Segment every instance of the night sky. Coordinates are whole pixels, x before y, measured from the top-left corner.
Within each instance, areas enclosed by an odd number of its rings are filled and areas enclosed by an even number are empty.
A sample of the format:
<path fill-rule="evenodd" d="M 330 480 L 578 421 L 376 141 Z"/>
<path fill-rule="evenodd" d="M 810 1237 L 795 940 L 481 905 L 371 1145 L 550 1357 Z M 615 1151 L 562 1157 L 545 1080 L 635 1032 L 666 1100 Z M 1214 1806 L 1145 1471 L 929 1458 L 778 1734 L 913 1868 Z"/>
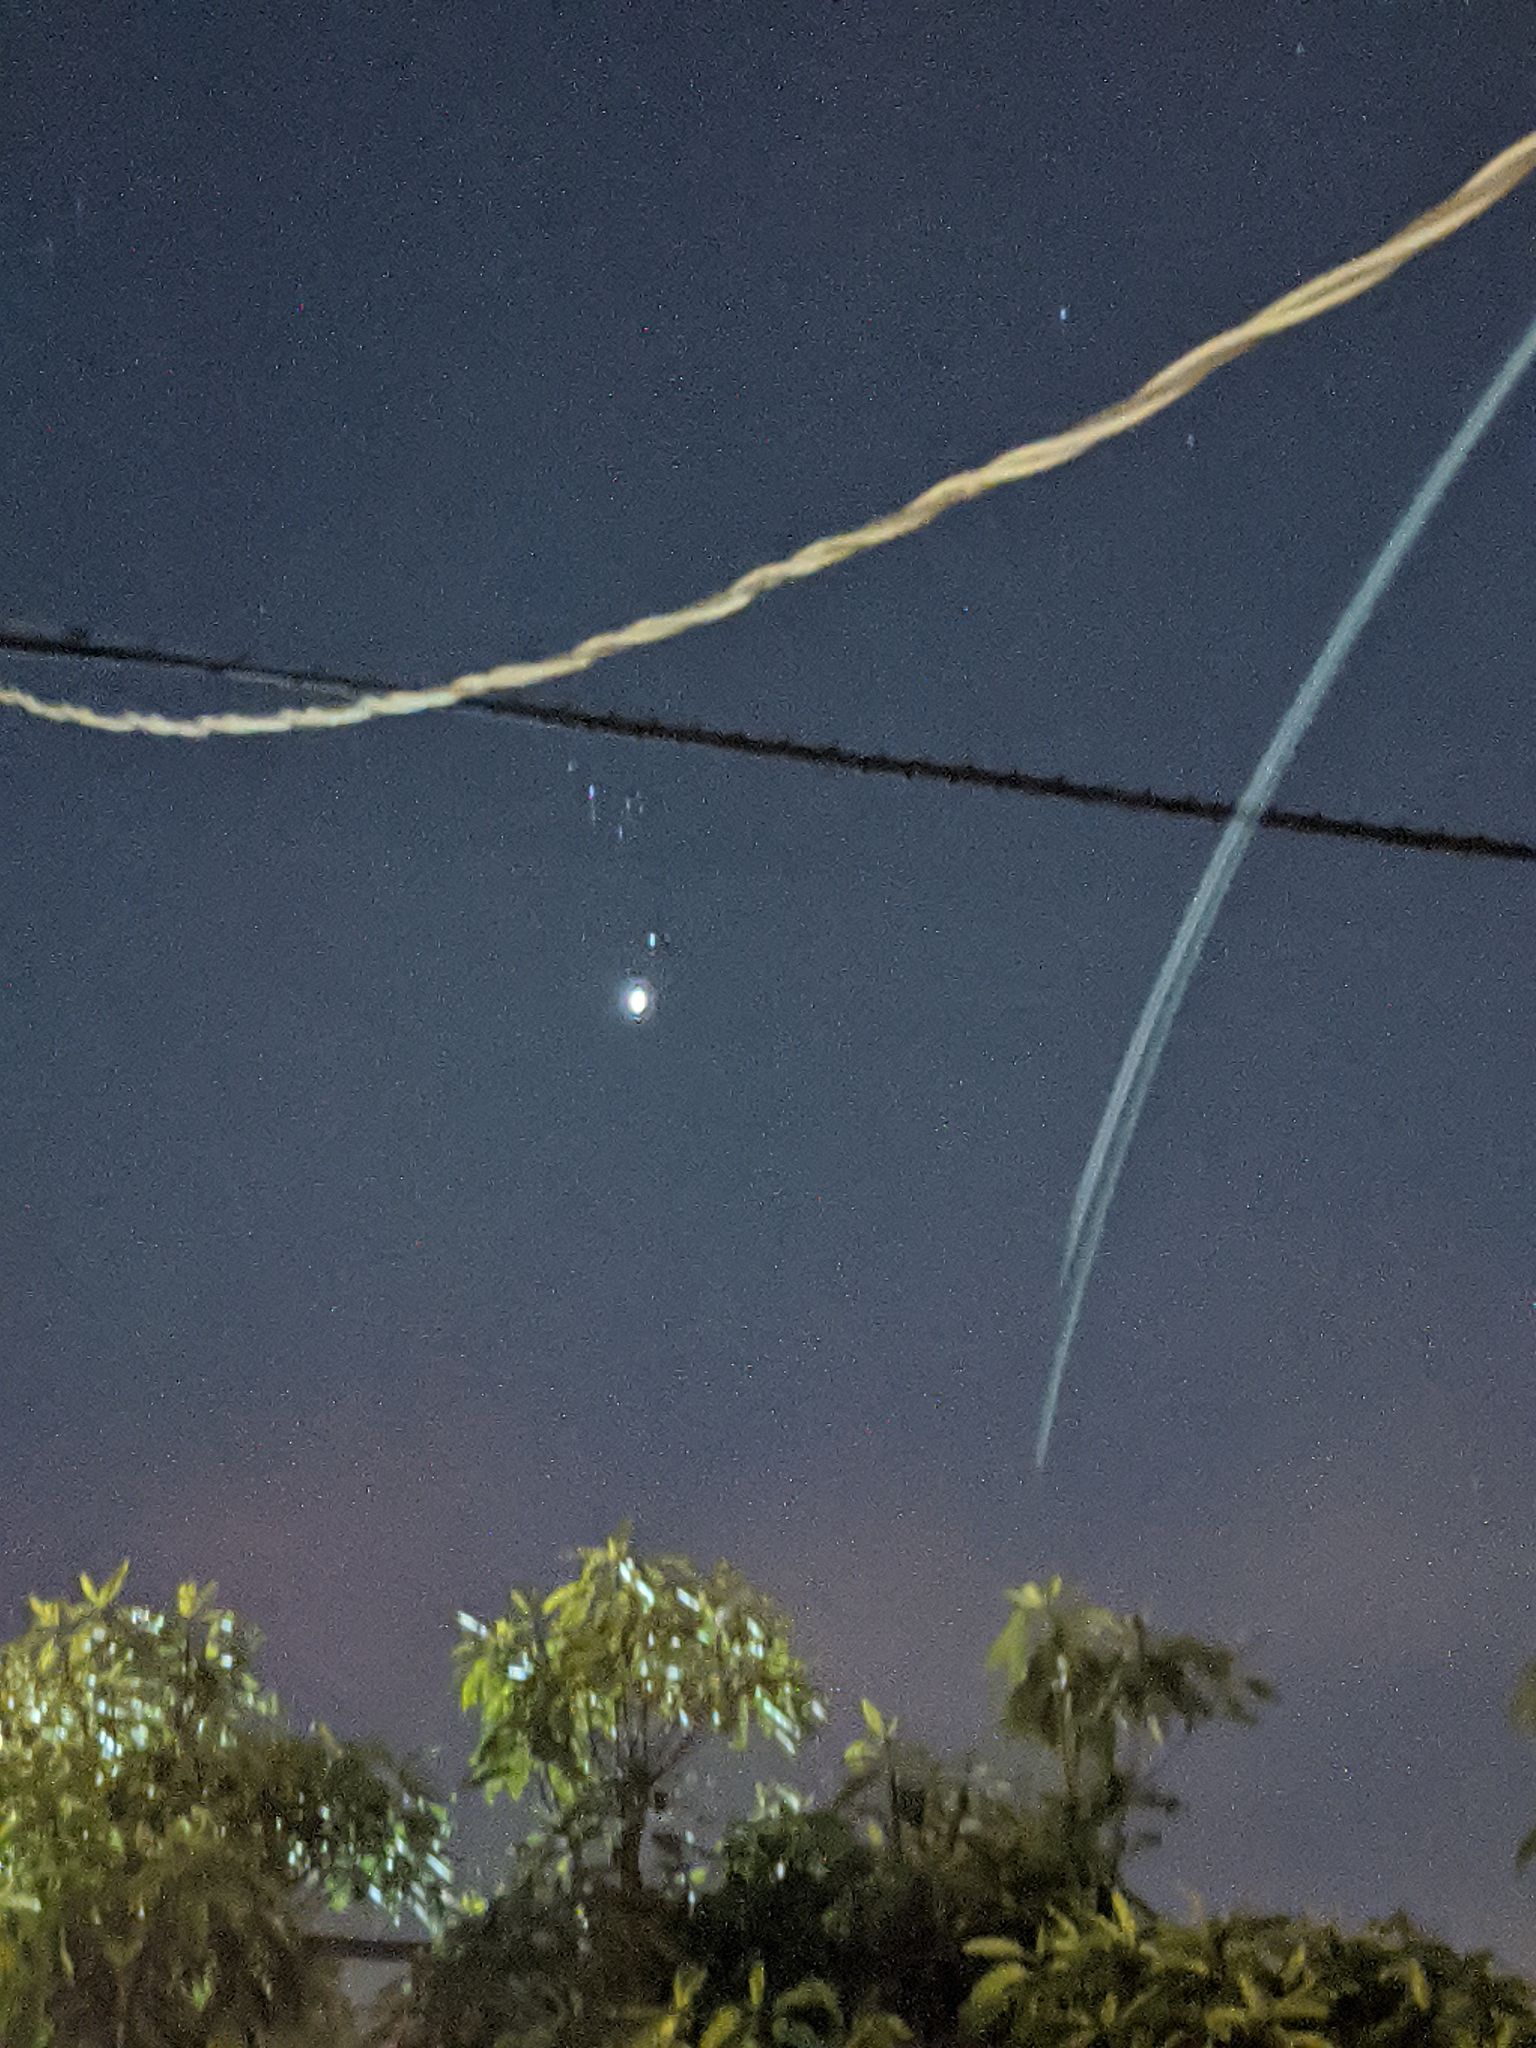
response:
<path fill-rule="evenodd" d="M 1010 1585 L 1060 1570 L 1105 1601 L 1242 1643 L 1283 1694 L 1260 1728 L 1192 1742 L 1171 1771 L 1191 1807 L 1138 1880 L 1159 1901 L 1412 1913 L 1536 1970 L 1536 1893 L 1512 1868 L 1536 1809 L 1536 1757 L 1503 1729 L 1503 1702 L 1536 1641 L 1531 870 L 1263 834 L 1217 928 L 1130 1156 L 1043 1477 L 1031 1465 L 1068 1203 L 1119 1056 L 1214 834 L 1211 827 L 435 715 L 324 736 L 187 743 L 88 735 L 2 714 L 0 980 L 0 1619 L 128 1553 L 140 1598 L 207 1576 L 268 1633 L 267 1673 L 298 1713 L 443 1754 L 445 1785 L 468 1750 L 447 1664 L 457 1607 L 487 1613 L 632 1513 L 640 1545 L 731 1558 L 785 1600 L 838 1703 L 823 1772 L 863 1691 L 950 1752 L 987 1728 L 982 1662 Z M 39 0 L 5 29 L 0 594 L 7 615 L 136 639 L 432 682 L 661 610 L 1120 396 L 1185 348 L 1399 226 L 1536 122 L 1536 21 L 1526 0 L 1047 1 L 774 0 L 767 7 L 289 1 L 245 8 Z M 548 688 L 548 700 L 1232 797 L 1404 501 L 1534 309 L 1536 192 L 1527 188 L 1363 301 L 1243 359 L 1135 435 L 690 637 Z M 1364 642 L 1280 795 L 1284 803 L 1492 833 L 1532 832 L 1536 385 L 1516 393 Z M 184 711 L 275 700 L 257 684 L 5 657 L 3 678 L 52 694 Z M 639 970 L 659 991 L 649 1022 L 625 1022 L 618 991 Z"/>

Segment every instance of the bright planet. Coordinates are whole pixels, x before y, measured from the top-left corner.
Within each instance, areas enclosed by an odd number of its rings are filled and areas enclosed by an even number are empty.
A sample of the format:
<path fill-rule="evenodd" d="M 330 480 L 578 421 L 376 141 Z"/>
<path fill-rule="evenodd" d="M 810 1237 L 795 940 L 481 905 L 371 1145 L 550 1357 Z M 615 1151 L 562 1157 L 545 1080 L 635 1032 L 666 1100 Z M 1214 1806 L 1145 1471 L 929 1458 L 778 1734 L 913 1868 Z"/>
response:
<path fill-rule="evenodd" d="M 653 986 L 642 978 L 633 978 L 624 984 L 620 998 L 620 1007 L 625 1017 L 631 1021 L 638 1022 L 646 1021 L 653 1014 L 656 1002 L 656 995 Z"/>

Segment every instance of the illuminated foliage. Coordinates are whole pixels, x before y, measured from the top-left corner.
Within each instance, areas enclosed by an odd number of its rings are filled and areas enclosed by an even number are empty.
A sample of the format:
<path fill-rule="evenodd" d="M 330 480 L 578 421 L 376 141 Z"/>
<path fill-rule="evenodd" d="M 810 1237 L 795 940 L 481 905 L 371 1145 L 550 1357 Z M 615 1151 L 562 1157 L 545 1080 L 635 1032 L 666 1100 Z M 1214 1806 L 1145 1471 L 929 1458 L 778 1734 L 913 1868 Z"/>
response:
<path fill-rule="evenodd" d="M 737 2003 L 711 2005 L 701 1998 L 707 1972 L 694 1966 L 677 1972 L 668 2004 L 636 2015 L 640 2024 L 629 2036 L 625 2048 L 899 2048 L 914 2037 L 903 2020 L 891 2013 L 866 2009 L 848 2026 L 839 1995 L 828 1982 L 807 1976 L 770 2000 L 767 1972 L 760 1962 L 748 1970 L 745 1996 Z"/>
<path fill-rule="evenodd" d="M 1057 1581 L 1017 1588 L 988 1662 L 1004 1681 L 1000 1723 L 1027 1769 L 1018 1791 L 978 1764 L 951 1765 L 913 1743 L 870 1701 L 829 1805 L 776 1785 L 708 1852 L 679 1827 L 671 1780 L 699 1745 L 766 1736 L 791 1753 L 823 1715 L 781 1612 L 730 1568 L 635 1556 L 622 1529 L 545 1599 L 514 1592 L 500 1621 L 461 1620 L 461 1697 L 480 1724 L 472 1771 L 488 1795 L 536 1796 L 545 1825 L 519 1845 L 493 1899 L 451 1901 L 439 1808 L 382 1752 L 291 1729 L 254 1672 L 255 1634 L 191 1582 L 166 1614 L 122 1603 L 123 1571 L 75 1601 L 33 1601 L 30 1627 L 0 1650 L 0 2048 L 344 2048 L 354 2036 L 323 1947 L 305 1936 L 304 1906 L 369 1900 L 438 1928 L 437 1942 L 376 2015 L 379 2048 L 951 2048 L 966 2035 L 999 2048 L 1536 2048 L 1529 1989 L 1396 1919 L 1354 1935 L 1310 1921 L 1243 1916 L 1179 1926 L 1124 1890 L 1136 1809 L 1173 1810 L 1148 1777 L 1169 1728 L 1251 1720 L 1270 1690 L 1226 1649 L 1088 1604 Z M 1526 1673 L 1511 1709 L 1517 1726 L 1536 1733 L 1536 1673 Z"/>
<path fill-rule="evenodd" d="M 721 1848 L 719 1878 L 698 1901 L 690 1931 L 688 1957 L 708 1968 L 711 1988 L 738 2001 L 747 1989 L 749 1965 L 760 1960 L 771 1982 L 792 1984 L 805 1975 L 832 1984 L 846 2012 L 895 2011 L 923 2041 L 945 2036 L 975 1974 L 963 1954 L 966 1938 L 1007 1927 L 1030 1937 L 1051 1905 L 1072 1899 L 1071 1879 L 1056 1832 L 987 1772 L 945 1765 L 914 1746 L 895 1742 L 893 1723 L 874 1745 L 854 1744 L 848 1779 L 830 1806 L 818 1809 L 785 1788 L 759 1789 L 758 1812 L 729 1832 Z M 868 1747 L 876 1751 L 867 1768 L 858 1755 Z"/>
<path fill-rule="evenodd" d="M 791 1644 L 787 1617 L 738 1573 L 722 1563 L 706 1574 L 679 1557 L 637 1557 L 623 1528 L 598 1547 L 578 1551 L 579 1573 L 544 1597 L 514 1590 L 503 1617 L 489 1624 L 461 1614 L 458 1659 L 463 1706 L 480 1720 L 470 1773 L 490 1797 L 533 1795 L 543 1824 L 519 1845 L 509 1879 L 480 1914 L 450 1930 L 381 2014 L 382 2038 L 413 2048 L 618 2048 L 687 1964 L 691 1922 L 709 1862 L 676 1815 L 673 1778 L 708 1740 L 743 1748 L 756 1733 L 792 1753 L 825 1712 Z"/>
<path fill-rule="evenodd" d="M 1139 1615 L 1125 1615 L 1092 1605 L 1055 1578 L 1043 1585 L 1030 1583 L 1007 1594 L 1013 1611 L 989 1652 L 988 1667 L 1004 1676 L 1002 1727 L 1054 1756 L 1060 1770 L 1061 1809 L 1081 1882 L 1100 1897 L 1118 1881 L 1126 1855 L 1159 1841 L 1156 1831 L 1129 1832 L 1129 1816 L 1137 1809 L 1173 1814 L 1178 1801 L 1152 1787 L 1149 1764 L 1175 1723 L 1188 1732 L 1213 1721 L 1253 1723 L 1258 1706 L 1274 1697 L 1266 1681 L 1244 1671 L 1235 1652 L 1190 1635 L 1156 1635 Z"/>
<path fill-rule="evenodd" d="M 710 1967 L 711 1981 L 739 1992 L 747 1961 L 761 1957 L 777 1982 L 807 1972 L 832 1982 L 849 2010 L 895 2010 L 924 2041 L 948 2037 L 974 1976 L 965 1948 L 972 1938 L 1006 1936 L 1029 1944 L 1057 1912 L 1085 1912 L 1108 1900 L 1129 1855 L 1156 1837 L 1128 1825 L 1135 1809 L 1173 1810 L 1174 1802 L 1153 1789 L 1149 1767 L 1169 1724 L 1248 1719 L 1270 1688 L 1240 1670 L 1233 1653 L 1190 1636 L 1156 1637 L 1140 1619 L 1089 1606 L 1054 1581 L 1009 1594 L 1013 1610 L 988 1659 L 1005 1677 L 1002 1731 L 1027 1743 L 1040 1759 L 1034 1783 L 1019 1791 L 974 1763 L 957 1769 L 900 1737 L 898 1724 L 864 1701 L 864 1734 L 846 1750 L 846 1781 L 829 1808 L 818 1811 L 782 1789 L 725 1839 L 720 1880 L 698 1902 L 689 1955 Z"/>
<path fill-rule="evenodd" d="M 54 2039 L 76 2048 L 192 2048 L 192 2044 L 289 2041 L 304 2030 L 335 2041 L 341 2021 L 329 1972 L 306 1948 L 296 1914 L 312 1895 L 338 1907 L 363 1899 L 437 1923 L 447 1899 L 441 1812 L 381 1751 L 339 1742 L 325 1728 L 295 1734 L 253 1673 L 256 1634 L 213 1601 L 214 1587 L 184 1583 L 170 1615 L 120 1602 L 126 1563 L 100 1588 L 82 1574 L 80 1601 L 32 1599 L 29 1629 L 0 1648 L 0 2032 L 5 2048 L 41 2048 Z"/>
<path fill-rule="evenodd" d="M 1399 1918 L 1351 1935 L 1328 1925 L 1282 1917 L 1239 1916 L 1186 1926 L 1137 1914 L 1118 1892 L 1104 1915 L 1055 1916 L 1029 1947 L 1010 1939 L 977 1939 L 969 1953 L 989 1964 L 959 2014 L 964 2032 L 1016 2048 L 1317 2048 L 1532 2048 L 1536 2027 L 1529 1987 L 1495 1971 L 1486 1954 L 1462 1955 Z"/>
<path fill-rule="evenodd" d="M 679 1560 L 638 1560 L 624 1532 L 582 1556 L 580 1576 L 542 1601 L 515 1593 L 500 1624 L 462 1620 L 463 1703 L 482 1717 L 474 1770 L 490 1792 L 536 1789 L 553 1826 L 518 1854 L 515 1877 L 478 1923 L 457 1929 L 418 1975 L 401 2038 L 409 2048 L 769 2048 L 886 2048 L 910 2034 L 923 2043 L 950 2041 L 976 1974 L 967 1942 L 1009 1935 L 1027 1947 L 1056 1914 L 1090 1913 L 1134 1843 L 1123 1824 L 1129 1806 L 1153 1799 L 1134 1754 L 1157 1748 L 1164 1722 L 1246 1717 L 1267 1688 L 1241 1675 L 1229 1653 L 1186 1637 L 1154 1638 L 1139 1621 L 1076 1603 L 1056 1585 L 1021 1592 L 992 1656 L 1009 1681 L 1003 1726 L 1042 1755 L 1022 1793 L 975 1763 L 955 1768 L 901 1737 L 898 1723 L 864 1702 L 864 1733 L 845 1751 L 845 1783 L 825 1808 L 784 1787 L 759 1788 L 757 1812 L 731 1829 L 681 1889 L 648 1881 L 639 1853 L 646 1817 L 683 1754 L 707 1733 L 743 1742 L 755 1727 L 789 1748 L 820 1714 L 778 1616 L 724 1566 L 707 1579 Z"/>
<path fill-rule="evenodd" d="M 481 1731 L 470 1769 L 490 1798 L 500 1791 L 517 1801 L 534 1781 L 547 1813 L 577 1868 L 594 1845 L 631 1898 L 642 1890 L 642 1858 L 650 1816 L 666 1804 L 666 1782 L 703 1740 L 714 1736 L 742 1749 L 756 1732 L 791 1753 L 824 1718 L 824 1707 L 790 1645 L 789 1619 L 725 1563 L 706 1573 L 677 1557 L 637 1558 L 623 1528 L 598 1547 L 580 1550 L 581 1572 L 542 1599 L 513 1590 L 505 1616 L 487 1625 L 461 1613 L 461 1699 L 465 1710 L 479 1712 Z"/>

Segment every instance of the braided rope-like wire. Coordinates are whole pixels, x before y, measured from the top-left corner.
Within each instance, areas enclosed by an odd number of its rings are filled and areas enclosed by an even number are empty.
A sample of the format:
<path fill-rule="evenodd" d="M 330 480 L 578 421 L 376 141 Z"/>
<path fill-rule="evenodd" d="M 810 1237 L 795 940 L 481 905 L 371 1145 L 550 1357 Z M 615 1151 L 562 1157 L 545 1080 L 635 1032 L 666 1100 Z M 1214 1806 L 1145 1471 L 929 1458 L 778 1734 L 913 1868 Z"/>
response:
<path fill-rule="evenodd" d="M 376 719 L 435 710 L 579 673 L 621 652 L 671 639 L 738 614 L 765 594 L 919 530 L 953 507 L 1000 487 L 1066 464 L 1174 404 L 1216 370 L 1274 335 L 1304 324 L 1372 290 L 1407 262 L 1487 212 L 1536 168 L 1535 130 L 1489 161 L 1454 193 L 1373 249 L 1300 285 L 1236 326 L 1214 336 L 1168 365 L 1131 395 L 1062 431 L 1005 451 L 978 468 L 952 474 L 894 511 L 846 532 L 811 541 L 784 558 L 760 564 L 718 592 L 666 613 L 639 617 L 621 628 L 592 635 L 562 654 L 462 675 L 443 685 L 366 694 L 345 703 L 297 705 L 262 713 L 218 712 L 181 717 L 133 709 L 105 712 L 0 685 L 0 703 L 44 720 L 108 733 L 189 739 L 270 735 L 352 726 Z"/>

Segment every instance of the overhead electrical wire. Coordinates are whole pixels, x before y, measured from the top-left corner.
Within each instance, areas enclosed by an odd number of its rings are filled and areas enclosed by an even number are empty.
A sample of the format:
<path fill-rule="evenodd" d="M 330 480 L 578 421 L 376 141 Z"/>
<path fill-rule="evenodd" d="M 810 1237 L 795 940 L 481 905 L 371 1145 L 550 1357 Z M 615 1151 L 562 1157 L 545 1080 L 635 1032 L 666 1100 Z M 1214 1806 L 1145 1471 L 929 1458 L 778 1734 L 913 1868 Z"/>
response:
<path fill-rule="evenodd" d="M 646 743 L 676 745 L 747 758 L 787 762 L 831 771 L 894 778 L 1220 824 L 1234 818 L 1239 806 L 1224 800 L 922 755 L 906 755 L 687 722 L 516 699 L 464 700 L 454 711 L 517 719 L 533 726 Z M 67 659 L 221 675 L 279 688 L 351 697 L 389 687 L 382 678 L 316 668 L 257 665 L 247 656 L 220 656 L 15 625 L 0 625 L 0 650 L 38 659 Z M 1261 829 L 1381 845 L 1409 851 L 1515 863 L 1536 863 L 1536 841 L 1272 807 L 1254 821 Z"/>
<path fill-rule="evenodd" d="M 948 476 L 893 512 L 851 530 L 810 542 L 783 559 L 762 563 L 721 590 L 667 613 L 639 617 L 622 628 L 590 636 L 560 655 L 503 665 L 430 687 L 365 693 L 343 702 L 287 707 L 270 713 L 212 712 L 182 717 L 134 709 L 109 711 L 41 697 L 11 685 L 0 686 L 0 703 L 47 721 L 108 733 L 191 739 L 269 735 L 356 725 L 373 719 L 435 710 L 576 674 L 625 651 L 662 642 L 742 612 L 767 593 L 920 530 L 952 508 L 999 487 L 1062 466 L 1175 404 L 1213 372 L 1260 343 L 1366 294 L 1416 255 L 1445 239 L 1492 207 L 1536 168 L 1536 131 L 1495 156 L 1455 192 L 1373 249 L 1315 277 L 1172 362 L 1131 395 L 1061 431 L 1008 450 L 982 466 Z"/>

